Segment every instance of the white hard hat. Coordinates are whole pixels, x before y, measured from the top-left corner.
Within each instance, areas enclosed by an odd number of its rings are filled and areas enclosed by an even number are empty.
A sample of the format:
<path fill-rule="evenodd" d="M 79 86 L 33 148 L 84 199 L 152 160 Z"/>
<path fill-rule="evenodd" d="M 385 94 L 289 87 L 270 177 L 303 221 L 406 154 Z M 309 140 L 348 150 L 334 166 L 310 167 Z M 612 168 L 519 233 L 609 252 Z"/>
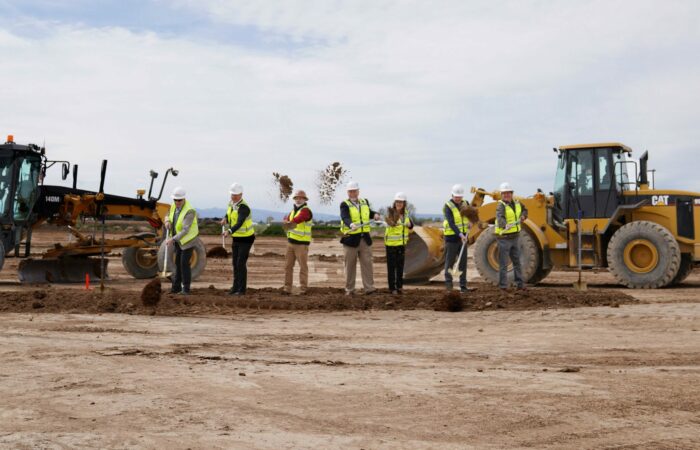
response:
<path fill-rule="evenodd" d="M 346 186 L 346 190 L 350 191 L 351 190 L 359 190 L 359 184 L 355 181 L 349 181 Z"/>
<path fill-rule="evenodd" d="M 398 192 L 395 194 L 394 201 L 406 201 L 407 199 L 406 194 L 403 192 Z"/>
<path fill-rule="evenodd" d="M 513 192 L 513 188 L 511 186 L 508 182 L 503 182 L 500 186 L 500 191 L 501 193 L 506 192 Z"/>
<path fill-rule="evenodd" d="M 172 192 L 171 197 L 173 200 L 178 200 L 185 199 L 186 197 L 186 192 L 184 188 L 179 186 L 174 188 Z"/>
<path fill-rule="evenodd" d="M 452 195 L 458 197 L 463 197 L 465 194 L 465 188 L 460 184 L 455 184 L 452 188 Z"/>
<path fill-rule="evenodd" d="M 229 193 L 233 195 L 238 195 L 243 194 L 243 186 L 239 183 L 235 182 L 230 186 L 229 191 Z"/>

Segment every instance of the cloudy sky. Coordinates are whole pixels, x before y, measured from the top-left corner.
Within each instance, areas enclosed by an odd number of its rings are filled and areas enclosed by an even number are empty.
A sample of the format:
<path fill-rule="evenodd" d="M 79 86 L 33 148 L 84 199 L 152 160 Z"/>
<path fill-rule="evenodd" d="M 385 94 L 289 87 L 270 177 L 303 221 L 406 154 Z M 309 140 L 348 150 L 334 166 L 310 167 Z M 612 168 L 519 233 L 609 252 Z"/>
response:
<path fill-rule="evenodd" d="M 297 184 L 313 194 L 316 172 L 332 161 L 342 161 L 374 205 L 388 204 L 396 190 L 405 191 L 420 213 L 438 212 L 454 182 L 494 189 L 508 179 L 522 195 L 552 187 L 555 162 L 551 147 L 570 143 L 622 141 L 640 153 L 650 149 L 650 167 L 657 169 L 657 186 L 699 190 L 700 109 L 700 1 L 546 1 L 228 0 L 0 0 L 2 71 L 0 75 L 0 134 L 14 134 L 18 143 L 45 141 L 50 157 L 80 163 L 80 187 L 97 188 L 101 159 L 109 159 L 107 191 L 128 196 L 148 184 L 148 169 L 178 168 L 182 174 L 166 188 L 184 185 L 196 207 L 225 206 L 229 184 L 237 180 L 245 186 L 248 203 L 257 208 L 286 209 L 273 195 L 272 171 L 288 174 Z M 46 182 L 61 183 L 57 170 Z M 335 213 L 336 205 L 319 209 Z"/>

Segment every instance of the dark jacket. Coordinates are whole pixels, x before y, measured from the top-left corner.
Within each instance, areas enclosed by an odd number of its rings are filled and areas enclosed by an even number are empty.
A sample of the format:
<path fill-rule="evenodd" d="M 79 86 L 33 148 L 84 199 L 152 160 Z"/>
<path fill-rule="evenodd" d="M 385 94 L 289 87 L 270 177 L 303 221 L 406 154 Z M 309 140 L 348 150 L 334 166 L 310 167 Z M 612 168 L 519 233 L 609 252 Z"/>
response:
<path fill-rule="evenodd" d="M 233 242 L 249 243 L 253 243 L 255 239 L 255 235 L 248 236 L 244 237 L 236 237 L 232 235 L 242 226 L 244 222 L 251 213 L 250 209 L 247 205 L 243 204 L 239 206 L 237 222 L 232 226 L 228 230 L 232 237 Z"/>
<path fill-rule="evenodd" d="M 372 240 L 369 233 L 360 233 L 356 234 L 343 236 L 340 241 L 344 245 L 357 248 L 360 244 L 363 238 L 368 245 L 372 245 Z M 348 205 L 343 201 L 340 205 L 340 211 L 341 221 L 349 228 L 352 222 Z M 370 208 L 370 220 L 378 213 L 372 210 L 368 200 L 367 203 Z"/>
<path fill-rule="evenodd" d="M 445 235 L 444 238 L 445 242 L 461 242 L 461 238 L 459 236 L 462 232 L 458 227 L 455 222 L 453 213 L 446 203 L 443 209 L 443 214 L 447 221 L 449 226 L 455 234 L 453 235 Z M 448 203 L 450 202 L 458 208 L 461 206 L 459 204 L 455 203 L 453 199 L 449 199 Z"/>

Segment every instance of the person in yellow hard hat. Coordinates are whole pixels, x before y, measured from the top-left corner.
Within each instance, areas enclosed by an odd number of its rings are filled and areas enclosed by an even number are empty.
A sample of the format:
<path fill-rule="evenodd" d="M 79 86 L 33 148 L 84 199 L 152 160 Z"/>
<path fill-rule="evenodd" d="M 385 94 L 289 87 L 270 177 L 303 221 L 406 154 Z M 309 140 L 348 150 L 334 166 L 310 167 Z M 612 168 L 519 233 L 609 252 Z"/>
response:
<path fill-rule="evenodd" d="M 284 226 L 287 231 L 288 244 L 287 245 L 285 265 L 285 279 L 283 291 L 287 294 L 292 294 L 293 274 L 295 263 L 298 262 L 300 267 L 299 275 L 300 289 L 300 294 L 305 295 L 308 289 L 308 258 L 309 248 L 312 238 L 312 221 L 313 215 L 311 209 L 307 206 L 308 198 L 304 190 L 298 190 L 293 194 L 294 205 L 292 210 L 283 220 Z"/>
<path fill-rule="evenodd" d="M 406 246 L 409 239 L 409 232 L 414 226 L 407 209 L 407 196 L 402 192 L 396 193 L 392 207 L 388 209 L 386 219 L 387 225 L 384 239 L 386 251 L 388 280 L 389 291 L 393 294 L 402 294 L 403 278 Z"/>
<path fill-rule="evenodd" d="M 196 211 L 186 199 L 186 191 L 181 187 L 176 187 L 170 197 L 174 200 L 169 213 L 164 222 L 166 229 L 171 237 L 166 240 L 167 248 L 174 248 L 175 256 L 175 270 L 171 279 L 172 283 L 171 293 L 180 293 L 184 295 L 190 294 L 191 282 L 191 270 L 190 261 L 199 234 L 197 216 Z"/>
<path fill-rule="evenodd" d="M 496 211 L 496 223 L 495 232 L 497 237 L 497 241 L 499 254 L 499 287 L 506 290 L 509 286 L 508 275 L 508 265 L 510 260 L 513 265 L 514 280 L 518 289 L 525 289 L 525 284 L 522 275 L 520 256 L 519 237 L 522 226 L 521 223 L 527 219 L 528 212 L 525 205 L 514 199 L 513 190 L 509 183 L 505 182 L 500 185 L 501 198 L 498 203 Z"/>

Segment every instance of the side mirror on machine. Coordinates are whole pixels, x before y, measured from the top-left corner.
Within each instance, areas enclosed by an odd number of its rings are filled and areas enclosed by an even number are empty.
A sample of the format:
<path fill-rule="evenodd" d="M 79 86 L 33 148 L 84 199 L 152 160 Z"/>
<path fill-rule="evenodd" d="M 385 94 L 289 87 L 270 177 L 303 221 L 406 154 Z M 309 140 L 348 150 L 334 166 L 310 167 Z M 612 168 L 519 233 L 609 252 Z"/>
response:
<path fill-rule="evenodd" d="M 62 162 L 62 180 L 66 180 L 70 172 L 70 167 L 68 163 L 64 162 L 63 164 Z"/>

